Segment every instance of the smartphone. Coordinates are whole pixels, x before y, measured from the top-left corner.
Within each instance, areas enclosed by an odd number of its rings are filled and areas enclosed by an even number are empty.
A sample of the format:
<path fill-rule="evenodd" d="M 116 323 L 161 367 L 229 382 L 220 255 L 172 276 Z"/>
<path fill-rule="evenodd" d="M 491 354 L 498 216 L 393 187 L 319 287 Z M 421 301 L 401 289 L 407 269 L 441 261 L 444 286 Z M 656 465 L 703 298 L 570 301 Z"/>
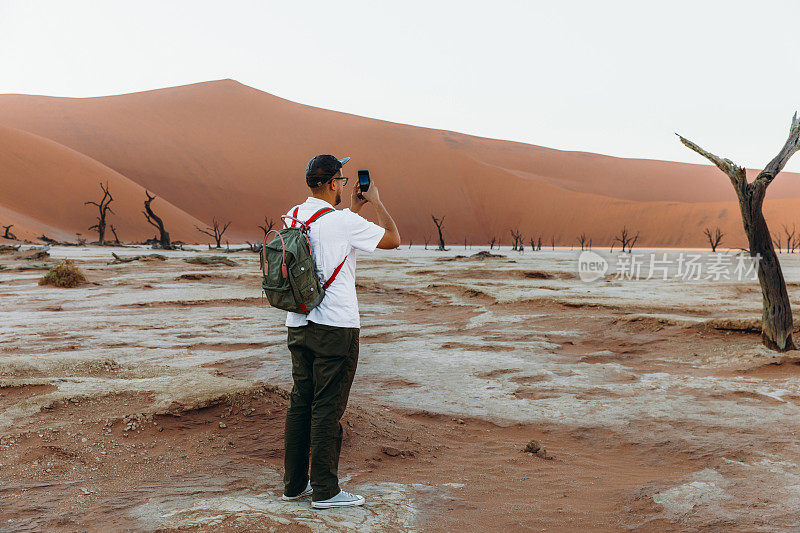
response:
<path fill-rule="evenodd" d="M 358 170 L 358 178 L 360 190 L 362 193 L 368 191 L 370 184 L 369 170 Z"/>

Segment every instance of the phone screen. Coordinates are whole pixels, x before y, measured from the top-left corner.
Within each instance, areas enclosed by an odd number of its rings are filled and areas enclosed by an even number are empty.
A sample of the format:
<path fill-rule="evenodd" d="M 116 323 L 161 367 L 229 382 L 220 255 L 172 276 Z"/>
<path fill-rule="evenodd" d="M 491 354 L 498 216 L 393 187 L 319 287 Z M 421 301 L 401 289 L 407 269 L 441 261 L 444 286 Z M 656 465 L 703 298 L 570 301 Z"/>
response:
<path fill-rule="evenodd" d="M 370 179 L 368 170 L 359 170 L 358 175 L 359 185 L 362 192 L 364 192 L 368 190 L 370 183 Z"/>

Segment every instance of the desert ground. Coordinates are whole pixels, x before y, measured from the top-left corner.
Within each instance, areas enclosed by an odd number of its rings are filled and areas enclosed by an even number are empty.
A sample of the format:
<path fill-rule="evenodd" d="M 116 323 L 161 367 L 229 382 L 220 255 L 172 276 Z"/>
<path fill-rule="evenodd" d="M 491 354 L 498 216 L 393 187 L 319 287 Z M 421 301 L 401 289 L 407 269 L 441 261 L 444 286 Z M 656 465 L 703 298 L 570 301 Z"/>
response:
<path fill-rule="evenodd" d="M 578 251 L 565 249 L 513 252 L 504 247 L 497 257 L 472 257 L 486 248 L 455 246 L 446 253 L 407 247 L 358 257 L 358 286 L 362 318 L 360 361 L 344 422 L 345 436 L 340 471 L 343 488 L 365 495 L 368 505 L 357 509 L 313 511 L 307 501 L 281 502 L 283 420 L 291 378 L 282 312 L 269 308 L 261 297 L 257 255 L 250 252 L 156 251 L 143 248 L 52 247 L 48 257 L 23 248 L 0 256 L 0 531 L 140 530 L 297 531 L 779 531 L 800 529 L 800 359 L 764 349 L 752 326 L 762 307 L 757 281 L 618 279 L 610 275 L 588 284 L 576 276 Z M 86 272 L 88 283 L 72 290 L 37 286 L 42 266 L 69 257 Z M 800 308 L 800 255 L 780 255 L 795 310 Z M 210 266 L 186 263 L 183 259 L 221 255 L 235 263 Z M 113 252 L 122 257 L 157 253 L 162 256 L 109 265 Z M 524 452 L 531 440 L 539 441 L 546 452 Z"/>

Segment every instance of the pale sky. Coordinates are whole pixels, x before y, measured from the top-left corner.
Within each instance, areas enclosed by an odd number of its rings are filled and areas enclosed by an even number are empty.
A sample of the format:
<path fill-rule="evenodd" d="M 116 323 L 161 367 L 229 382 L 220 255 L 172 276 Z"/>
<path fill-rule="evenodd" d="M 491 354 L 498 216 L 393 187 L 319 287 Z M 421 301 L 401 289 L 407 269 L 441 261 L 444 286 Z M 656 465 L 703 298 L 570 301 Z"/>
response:
<path fill-rule="evenodd" d="M 675 131 L 740 164 L 761 168 L 778 152 L 786 138 L 792 113 L 800 108 L 800 60 L 797 51 L 800 32 L 800 2 L 788 1 L 560 1 L 318 1 L 79 1 L 0 0 L 0 92 L 80 97 L 125 93 L 229 77 L 291 101 L 375 118 L 557 148 L 623 156 L 694 162 L 704 161 L 677 142 Z M 800 171 L 800 154 L 786 169 Z"/>

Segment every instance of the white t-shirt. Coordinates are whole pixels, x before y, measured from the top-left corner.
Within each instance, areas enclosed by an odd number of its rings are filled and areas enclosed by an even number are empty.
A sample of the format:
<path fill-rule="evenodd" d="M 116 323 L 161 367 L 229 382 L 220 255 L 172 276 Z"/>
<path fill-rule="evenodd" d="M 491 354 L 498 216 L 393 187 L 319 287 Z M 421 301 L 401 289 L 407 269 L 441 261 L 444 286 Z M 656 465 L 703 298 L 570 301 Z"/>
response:
<path fill-rule="evenodd" d="M 338 265 L 347 257 L 334 282 L 326 289 L 323 301 L 306 315 L 292 312 L 287 313 L 286 326 L 291 327 L 304 326 L 310 321 L 320 324 L 341 327 L 360 328 L 360 320 L 355 286 L 356 250 L 373 252 L 385 233 L 385 229 L 352 212 L 348 208 L 328 213 L 311 223 L 308 235 L 311 243 L 311 251 L 322 283 L 328 280 Z M 326 201 L 311 196 L 299 207 L 297 219 L 304 222 L 321 209 L 334 207 Z M 296 205 L 286 214 L 292 217 Z M 285 225 L 291 225 L 291 220 L 286 220 Z"/>

